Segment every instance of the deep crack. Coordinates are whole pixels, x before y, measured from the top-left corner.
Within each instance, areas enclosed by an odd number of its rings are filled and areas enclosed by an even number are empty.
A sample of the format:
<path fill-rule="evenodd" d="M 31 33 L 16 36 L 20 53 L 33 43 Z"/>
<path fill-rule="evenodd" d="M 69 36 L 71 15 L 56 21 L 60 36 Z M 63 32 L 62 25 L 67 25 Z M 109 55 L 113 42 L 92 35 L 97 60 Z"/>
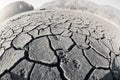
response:
<path fill-rule="evenodd" d="M 52 49 L 54 53 L 57 58 L 57 68 L 60 73 L 61 79 L 64 80 L 69 80 L 65 77 L 63 69 L 60 67 L 61 59 L 60 58 L 57 54 L 56 50 L 53 49 L 55 48 L 53 48 L 50 40 L 48 36 L 47 35 L 48 42 L 49 40 L 49 45 L 51 49 L 51 51 Z"/>

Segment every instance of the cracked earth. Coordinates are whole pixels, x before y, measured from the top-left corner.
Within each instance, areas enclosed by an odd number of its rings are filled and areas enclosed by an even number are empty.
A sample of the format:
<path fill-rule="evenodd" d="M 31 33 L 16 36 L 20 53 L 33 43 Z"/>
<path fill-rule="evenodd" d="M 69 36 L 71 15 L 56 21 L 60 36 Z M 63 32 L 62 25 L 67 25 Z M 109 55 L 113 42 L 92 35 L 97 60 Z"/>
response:
<path fill-rule="evenodd" d="M 119 53 L 120 55 L 119 49 L 120 43 L 118 43 L 120 38 L 119 35 L 120 35 L 120 31 L 114 26 L 108 22 L 98 17 L 88 13 L 76 11 L 68 10 L 63 10 L 59 9 L 61 10 L 47 10 L 35 11 L 19 15 L 9 20 L 0 26 L 5 28 L 1 31 L 0 38 L 0 80 L 119 80 L 120 78 L 120 64 L 119 62 L 120 58 Z"/>

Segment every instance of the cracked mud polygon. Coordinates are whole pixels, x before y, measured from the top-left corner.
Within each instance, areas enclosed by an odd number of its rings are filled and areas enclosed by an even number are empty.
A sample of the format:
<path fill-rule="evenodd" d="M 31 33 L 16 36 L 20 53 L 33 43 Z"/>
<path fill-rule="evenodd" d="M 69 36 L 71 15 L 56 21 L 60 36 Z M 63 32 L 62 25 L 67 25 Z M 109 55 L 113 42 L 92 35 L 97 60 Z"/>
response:
<path fill-rule="evenodd" d="M 0 35 L 0 80 L 119 80 L 120 72 L 119 64 L 120 56 L 119 47 L 120 43 L 118 43 L 120 38 L 120 33 L 118 28 L 106 21 L 92 14 L 88 13 L 85 12 L 68 10 L 57 9 L 55 10 L 44 10 L 27 12 L 10 19 L 10 20 L 6 22 L 2 25 L 1 26 L 5 27 L 2 31 Z"/>

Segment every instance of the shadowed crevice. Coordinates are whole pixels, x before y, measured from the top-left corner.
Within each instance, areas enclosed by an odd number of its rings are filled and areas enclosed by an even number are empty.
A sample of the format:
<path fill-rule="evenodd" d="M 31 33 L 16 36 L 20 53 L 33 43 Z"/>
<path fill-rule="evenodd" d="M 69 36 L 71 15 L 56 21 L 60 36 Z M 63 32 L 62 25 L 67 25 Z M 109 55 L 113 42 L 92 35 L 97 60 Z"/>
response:
<path fill-rule="evenodd" d="M 64 73 L 64 70 L 60 67 L 61 59 L 57 54 L 56 50 L 53 49 L 55 48 L 53 48 L 50 40 L 48 36 L 47 37 L 49 44 L 50 49 L 52 50 L 57 58 L 57 68 L 60 74 L 61 79 L 64 80 L 69 80 L 65 77 Z"/>
<path fill-rule="evenodd" d="M 95 67 L 90 61 L 87 56 L 86 57 L 85 51 L 86 50 L 82 49 L 82 53 L 85 58 L 89 64 L 93 67 Z"/>
<path fill-rule="evenodd" d="M 89 71 L 87 75 L 85 76 L 84 80 L 89 80 L 90 77 L 96 68 L 94 67 L 92 67 Z"/>
<path fill-rule="evenodd" d="M 28 74 L 27 80 L 30 80 L 30 77 L 35 65 L 35 63 L 33 63 L 33 65 L 30 70 Z"/>

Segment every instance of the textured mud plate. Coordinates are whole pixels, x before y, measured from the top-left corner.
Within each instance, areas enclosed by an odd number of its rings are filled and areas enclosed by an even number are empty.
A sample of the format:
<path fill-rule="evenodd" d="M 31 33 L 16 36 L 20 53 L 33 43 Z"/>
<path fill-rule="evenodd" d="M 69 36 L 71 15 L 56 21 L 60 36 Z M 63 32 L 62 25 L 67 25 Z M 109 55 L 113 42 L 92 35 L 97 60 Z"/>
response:
<path fill-rule="evenodd" d="M 84 12 L 68 10 L 56 9 L 58 10 L 47 10 L 35 11 L 22 14 L 10 19 L 0 26 L 1 27 L 3 28 L 0 35 L 0 80 L 119 80 L 120 78 L 120 61 L 119 63 L 120 57 L 119 55 L 120 53 L 119 49 L 120 45 L 120 32 L 119 28 L 116 27 L 110 23 L 92 14 L 91 14 Z"/>

